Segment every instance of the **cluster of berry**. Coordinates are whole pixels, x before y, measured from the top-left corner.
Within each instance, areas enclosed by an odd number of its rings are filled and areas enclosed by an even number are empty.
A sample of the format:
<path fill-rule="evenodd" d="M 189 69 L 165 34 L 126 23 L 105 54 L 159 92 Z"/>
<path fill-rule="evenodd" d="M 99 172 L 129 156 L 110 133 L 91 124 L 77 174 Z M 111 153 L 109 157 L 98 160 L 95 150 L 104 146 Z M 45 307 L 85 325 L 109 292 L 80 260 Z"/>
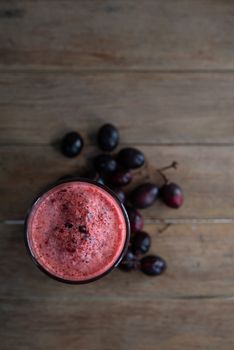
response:
<path fill-rule="evenodd" d="M 166 268 L 166 261 L 157 255 L 148 255 L 143 257 L 141 256 L 149 251 L 151 244 L 151 238 L 149 234 L 143 231 L 143 218 L 138 209 L 144 209 L 150 207 L 157 199 L 161 199 L 166 205 L 172 208 L 179 208 L 183 203 L 183 195 L 181 187 L 176 184 L 169 181 L 163 171 L 170 167 L 176 167 L 176 162 L 173 162 L 171 166 L 157 170 L 164 180 L 164 184 L 159 186 L 151 182 L 145 182 L 137 186 L 128 194 L 122 189 L 133 180 L 133 171 L 143 166 L 145 162 L 145 156 L 140 150 L 130 147 L 122 148 L 116 155 L 110 154 L 118 145 L 119 141 L 119 133 L 116 127 L 110 124 L 105 124 L 99 129 L 97 139 L 98 144 L 101 150 L 105 152 L 95 157 L 93 163 L 94 169 L 85 174 L 85 177 L 106 185 L 114 191 L 119 199 L 125 206 L 129 218 L 131 230 L 131 238 L 128 250 L 125 256 L 119 266 L 123 271 L 129 271 L 138 268 L 147 275 L 160 275 Z M 82 150 L 84 143 L 81 135 L 76 132 L 71 132 L 66 134 L 62 141 L 62 151 L 66 156 L 71 157 L 77 156 Z"/>

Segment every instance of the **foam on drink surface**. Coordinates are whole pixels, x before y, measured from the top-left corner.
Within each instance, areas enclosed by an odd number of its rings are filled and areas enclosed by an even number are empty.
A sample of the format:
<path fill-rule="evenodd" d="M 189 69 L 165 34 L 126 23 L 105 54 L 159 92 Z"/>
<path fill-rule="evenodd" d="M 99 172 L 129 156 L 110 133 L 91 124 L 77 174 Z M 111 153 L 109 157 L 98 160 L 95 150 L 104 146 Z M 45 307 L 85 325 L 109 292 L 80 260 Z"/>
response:
<path fill-rule="evenodd" d="M 86 280 L 97 277 L 108 270 L 118 259 L 123 249 L 126 238 L 126 224 L 124 215 L 119 205 L 113 197 L 105 190 L 95 185 L 89 183 L 76 181 L 62 184 L 55 187 L 43 195 L 35 204 L 28 219 L 28 226 L 27 233 L 29 246 L 33 255 L 42 267 L 52 274 L 65 280 L 78 281 Z"/>

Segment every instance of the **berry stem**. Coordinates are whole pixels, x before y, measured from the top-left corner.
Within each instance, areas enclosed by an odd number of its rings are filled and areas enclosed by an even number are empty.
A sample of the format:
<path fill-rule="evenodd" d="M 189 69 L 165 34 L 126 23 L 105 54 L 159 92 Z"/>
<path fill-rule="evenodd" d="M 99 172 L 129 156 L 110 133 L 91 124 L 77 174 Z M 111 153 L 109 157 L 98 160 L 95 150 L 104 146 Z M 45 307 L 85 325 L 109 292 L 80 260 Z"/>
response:
<path fill-rule="evenodd" d="M 161 234 L 167 230 L 172 224 L 170 223 L 165 224 L 161 229 L 158 229 L 158 234 Z"/>
<path fill-rule="evenodd" d="M 145 167 L 143 167 L 139 169 L 134 169 L 130 171 L 135 175 L 139 175 L 141 176 L 145 175 L 146 171 Z"/>
<path fill-rule="evenodd" d="M 169 180 L 166 175 L 162 172 L 160 171 L 162 170 L 157 170 L 157 171 L 160 175 L 162 178 L 164 182 L 164 184 L 168 184 Z"/>
<path fill-rule="evenodd" d="M 135 175 L 140 177 L 140 175 L 143 179 L 148 180 L 150 181 L 151 179 L 149 173 L 148 166 L 146 163 L 145 166 L 140 169 L 133 170 L 131 171 L 134 176 L 135 176 Z"/>
<path fill-rule="evenodd" d="M 168 184 L 169 183 L 169 179 L 167 177 L 164 173 L 164 171 L 172 168 L 175 169 L 177 169 L 178 165 L 178 162 L 174 161 L 168 166 L 166 166 L 162 168 L 158 169 L 157 170 L 157 171 L 163 179 L 164 180 L 164 184 Z"/>
<path fill-rule="evenodd" d="M 173 169 L 177 169 L 178 165 L 178 162 L 174 161 L 169 165 L 164 167 L 163 167 L 157 170 L 162 171 L 163 171 L 173 168 Z"/>

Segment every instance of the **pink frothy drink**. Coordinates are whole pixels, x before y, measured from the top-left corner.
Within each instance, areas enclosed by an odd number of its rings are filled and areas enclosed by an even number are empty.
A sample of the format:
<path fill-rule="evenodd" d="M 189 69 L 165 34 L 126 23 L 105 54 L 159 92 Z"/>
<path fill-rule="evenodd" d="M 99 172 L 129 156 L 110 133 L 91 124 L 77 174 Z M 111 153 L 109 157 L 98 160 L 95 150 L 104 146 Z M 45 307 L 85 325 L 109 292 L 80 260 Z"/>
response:
<path fill-rule="evenodd" d="M 33 205 L 26 221 L 26 244 L 30 254 L 34 261 L 41 269 L 52 277 L 64 282 L 73 283 L 86 283 L 97 279 L 103 276 L 114 268 L 120 261 L 126 250 L 129 238 L 129 224 L 127 215 L 123 206 L 112 192 L 107 188 L 92 181 L 81 179 L 56 184 L 36 200 Z"/>

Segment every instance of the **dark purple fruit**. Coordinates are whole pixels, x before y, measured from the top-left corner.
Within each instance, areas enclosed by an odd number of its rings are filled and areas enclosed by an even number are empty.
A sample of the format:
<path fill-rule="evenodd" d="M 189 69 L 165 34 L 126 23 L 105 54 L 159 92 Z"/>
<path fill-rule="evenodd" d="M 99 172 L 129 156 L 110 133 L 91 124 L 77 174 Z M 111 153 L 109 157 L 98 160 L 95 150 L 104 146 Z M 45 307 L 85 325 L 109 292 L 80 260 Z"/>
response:
<path fill-rule="evenodd" d="M 107 154 L 102 154 L 97 156 L 96 156 L 94 160 L 94 165 L 96 170 L 101 173 L 112 173 L 116 171 L 117 167 L 117 163 L 116 161 L 111 155 Z"/>
<path fill-rule="evenodd" d="M 145 232 L 141 231 L 137 231 L 132 237 L 131 242 L 131 248 L 134 254 L 144 254 L 148 252 L 150 248 L 151 244 L 151 238 L 149 234 Z"/>
<path fill-rule="evenodd" d="M 119 141 L 119 135 L 118 131 L 116 127 L 110 124 L 105 124 L 99 129 L 98 136 L 98 144 L 101 149 L 105 151 L 110 151 L 114 150 L 117 146 Z"/>
<path fill-rule="evenodd" d="M 136 258 L 134 254 L 128 249 L 126 254 L 118 266 L 121 270 L 125 271 L 129 271 L 135 269 L 136 267 Z"/>
<path fill-rule="evenodd" d="M 68 157 L 74 157 L 78 155 L 81 151 L 83 147 L 84 143 L 82 138 L 79 133 L 75 132 L 71 132 L 67 134 L 63 137 L 61 148 L 64 155 Z"/>
<path fill-rule="evenodd" d="M 142 209 L 146 208 L 150 206 L 155 202 L 158 197 L 159 193 L 159 188 L 155 185 L 151 183 L 145 183 L 141 185 L 140 185 L 133 190 L 130 195 L 130 199 L 133 206 L 137 208 Z"/>
<path fill-rule="evenodd" d="M 134 208 L 130 206 L 126 206 L 126 208 L 130 223 L 131 232 L 134 233 L 143 229 L 143 224 L 144 224 L 142 215 L 141 215 L 139 211 Z"/>
<path fill-rule="evenodd" d="M 152 276 L 156 276 L 161 274 L 166 270 L 167 266 L 165 260 L 158 256 L 150 255 L 143 257 L 140 261 L 140 268 L 142 272 L 148 275 Z"/>
<path fill-rule="evenodd" d="M 168 183 L 170 184 L 166 184 L 161 188 L 160 192 L 161 198 L 166 205 L 172 208 L 177 208 L 181 207 L 184 201 L 184 198 L 183 193 L 181 187 L 174 183 Z"/>
<path fill-rule="evenodd" d="M 132 148 L 128 147 L 130 148 L 125 148 L 120 151 L 118 155 L 118 160 L 121 165 L 128 169 L 135 169 L 140 167 L 144 164 L 145 160 L 144 154 L 140 151 L 138 149 Z"/>
<path fill-rule="evenodd" d="M 124 191 L 119 188 L 112 188 L 113 191 L 121 202 L 124 203 L 126 199 L 126 196 Z"/>
<path fill-rule="evenodd" d="M 96 171 L 95 170 L 91 170 L 86 173 L 84 175 L 85 178 L 92 180 L 104 185 L 104 181 L 100 174 Z"/>
<path fill-rule="evenodd" d="M 121 169 L 122 170 L 118 170 L 111 176 L 110 181 L 113 185 L 118 186 L 125 186 L 129 184 L 132 180 L 132 175 L 129 171 Z"/>

